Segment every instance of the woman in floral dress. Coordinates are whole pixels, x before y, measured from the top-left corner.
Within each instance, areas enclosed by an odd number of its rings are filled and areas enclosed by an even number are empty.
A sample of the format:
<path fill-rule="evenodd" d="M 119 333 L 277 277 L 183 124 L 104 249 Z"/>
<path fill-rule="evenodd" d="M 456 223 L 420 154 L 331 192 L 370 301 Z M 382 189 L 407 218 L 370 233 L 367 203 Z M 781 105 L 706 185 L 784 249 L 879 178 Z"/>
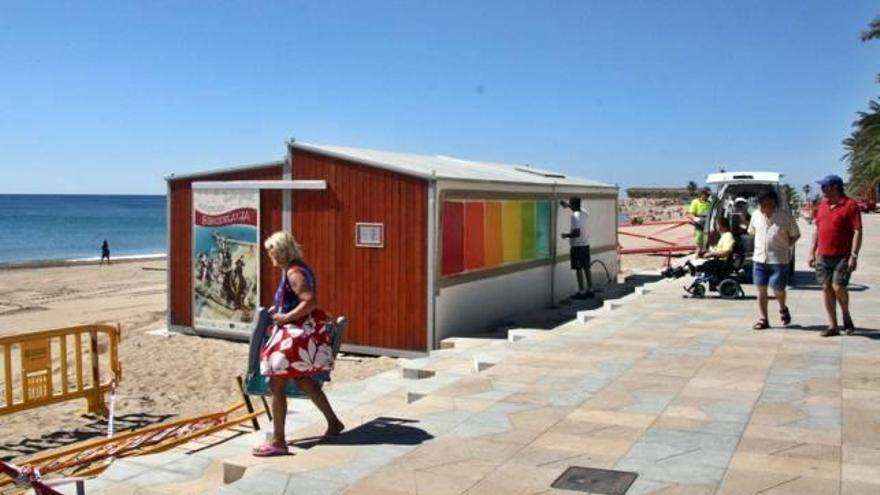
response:
<path fill-rule="evenodd" d="M 285 438 L 285 422 L 287 411 L 287 399 L 285 393 L 288 380 L 292 379 L 301 390 L 307 394 L 315 405 L 324 415 L 328 425 L 326 435 L 338 435 L 344 430 L 344 426 L 333 410 L 326 396 L 312 376 L 329 373 L 333 368 L 331 337 L 325 326 L 328 321 L 327 313 L 317 307 L 317 283 L 311 270 L 303 263 L 301 249 L 291 233 L 282 231 L 274 234 L 265 241 L 264 245 L 274 265 L 285 270 L 275 294 L 274 306 L 276 310 L 272 317 L 275 323 L 266 330 L 273 333 L 260 353 L 260 374 L 269 377 L 272 397 L 273 431 L 272 439 L 254 449 L 253 454 L 262 457 L 288 454 L 288 448 Z"/>

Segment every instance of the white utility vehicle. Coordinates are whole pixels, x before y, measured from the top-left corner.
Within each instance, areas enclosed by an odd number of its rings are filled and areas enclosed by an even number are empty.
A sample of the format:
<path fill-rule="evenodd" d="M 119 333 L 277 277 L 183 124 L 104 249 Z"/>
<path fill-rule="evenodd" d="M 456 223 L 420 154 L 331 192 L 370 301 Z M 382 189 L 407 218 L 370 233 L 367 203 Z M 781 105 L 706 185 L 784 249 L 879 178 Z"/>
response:
<path fill-rule="evenodd" d="M 751 215 L 760 213 L 756 198 L 769 189 L 775 190 L 779 199 L 778 207 L 791 213 L 789 203 L 783 191 L 782 173 L 774 172 L 724 172 L 708 174 L 706 184 L 715 187 L 715 199 L 710 214 L 706 217 L 704 228 L 708 234 L 703 242 L 707 244 L 717 239 L 718 234 L 714 230 L 715 219 L 722 215 L 730 220 L 732 231 L 740 243 L 744 254 L 743 273 L 750 281 L 751 276 L 752 256 L 754 248 L 753 238 L 746 232 Z M 795 265 L 794 248 L 793 246 L 789 270 L 793 274 Z M 709 246 L 705 245 L 701 249 L 705 249 Z"/>

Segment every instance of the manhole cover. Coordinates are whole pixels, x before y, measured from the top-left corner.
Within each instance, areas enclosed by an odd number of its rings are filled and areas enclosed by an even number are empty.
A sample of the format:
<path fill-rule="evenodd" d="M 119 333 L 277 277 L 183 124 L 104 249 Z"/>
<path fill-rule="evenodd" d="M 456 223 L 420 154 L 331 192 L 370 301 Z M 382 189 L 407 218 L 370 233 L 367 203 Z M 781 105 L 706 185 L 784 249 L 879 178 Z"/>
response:
<path fill-rule="evenodd" d="M 636 473 L 631 472 L 619 471 L 573 466 L 567 469 L 551 486 L 555 488 L 607 495 L 624 495 L 638 476 Z"/>

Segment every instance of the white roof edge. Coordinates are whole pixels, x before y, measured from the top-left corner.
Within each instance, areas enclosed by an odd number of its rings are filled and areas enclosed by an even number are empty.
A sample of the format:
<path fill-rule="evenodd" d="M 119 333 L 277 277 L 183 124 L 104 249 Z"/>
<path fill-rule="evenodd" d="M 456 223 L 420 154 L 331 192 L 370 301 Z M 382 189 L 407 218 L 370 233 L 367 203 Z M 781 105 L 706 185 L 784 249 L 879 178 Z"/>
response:
<path fill-rule="evenodd" d="M 436 179 L 451 182 L 483 183 L 496 184 L 510 184 L 523 186 L 543 188 L 570 189 L 590 189 L 613 190 L 620 191 L 620 186 L 613 184 L 595 183 L 597 184 L 573 183 L 564 183 L 548 182 L 544 183 L 528 182 L 522 182 L 501 180 L 483 179 L 479 179 L 452 177 L 444 177 L 438 176 Z"/>
<path fill-rule="evenodd" d="M 271 190 L 325 190 L 327 186 L 326 180 L 239 180 L 237 181 L 193 181 L 191 186 L 192 190 L 217 189 L 227 190 L 248 189 Z"/>
<path fill-rule="evenodd" d="M 572 183 L 572 181 L 586 181 L 582 178 L 566 176 L 561 178 L 553 177 L 541 177 L 546 181 L 542 183 L 525 180 L 513 180 L 482 178 L 470 178 L 439 173 L 435 169 L 432 174 L 420 173 L 410 168 L 396 166 L 382 161 L 374 160 L 328 148 L 327 146 L 293 141 L 288 143 L 291 148 L 298 149 L 345 160 L 390 171 L 404 175 L 435 181 L 439 179 L 472 182 L 507 184 L 524 184 L 538 186 L 552 186 L 558 182 L 558 187 L 570 187 L 611 189 L 619 191 L 620 187 L 614 184 L 608 184 L 596 181 L 592 184 L 581 182 Z M 442 155 L 432 155 L 436 158 L 487 167 L 515 167 L 515 165 L 509 165 L 490 162 L 475 161 Z M 363 151 L 384 152 L 380 150 L 368 150 Z M 421 155 L 409 154 L 415 156 Z"/>
<path fill-rule="evenodd" d="M 326 148 L 304 143 L 294 142 L 289 145 L 295 149 L 299 149 L 323 155 L 346 160 L 370 166 L 395 172 L 404 175 L 416 177 L 429 180 L 433 180 L 438 177 L 427 174 L 420 174 L 408 169 L 391 165 L 385 163 L 367 159 L 340 152 L 327 150 Z"/>
<path fill-rule="evenodd" d="M 220 168 L 178 175 L 173 173 L 163 178 L 167 181 L 171 181 L 175 180 L 196 178 L 208 175 L 212 175 L 265 168 L 284 165 L 284 159 L 275 161 L 258 163 L 236 166 Z"/>
<path fill-rule="evenodd" d="M 706 184 L 720 184 L 742 182 L 742 181 L 751 182 L 766 182 L 777 183 L 782 181 L 783 174 L 778 172 L 764 171 L 732 171 L 730 172 L 719 172 L 707 174 L 706 179 Z M 740 176 L 751 176 L 749 177 L 738 177 Z"/>

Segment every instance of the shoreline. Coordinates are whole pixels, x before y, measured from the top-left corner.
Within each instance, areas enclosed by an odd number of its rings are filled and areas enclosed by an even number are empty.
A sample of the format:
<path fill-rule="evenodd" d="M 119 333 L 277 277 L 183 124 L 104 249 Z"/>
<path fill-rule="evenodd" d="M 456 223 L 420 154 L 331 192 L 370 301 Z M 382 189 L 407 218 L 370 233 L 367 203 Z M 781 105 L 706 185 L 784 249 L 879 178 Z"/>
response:
<path fill-rule="evenodd" d="M 90 258 L 56 259 L 44 260 L 34 260 L 20 261 L 0 262 L 0 270 L 9 270 L 39 268 L 92 265 L 100 265 L 101 257 L 92 257 Z M 111 257 L 111 263 L 126 263 L 147 261 L 160 260 L 167 258 L 167 254 L 163 253 L 155 253 L 151 254 L 142 254 Z"/>

